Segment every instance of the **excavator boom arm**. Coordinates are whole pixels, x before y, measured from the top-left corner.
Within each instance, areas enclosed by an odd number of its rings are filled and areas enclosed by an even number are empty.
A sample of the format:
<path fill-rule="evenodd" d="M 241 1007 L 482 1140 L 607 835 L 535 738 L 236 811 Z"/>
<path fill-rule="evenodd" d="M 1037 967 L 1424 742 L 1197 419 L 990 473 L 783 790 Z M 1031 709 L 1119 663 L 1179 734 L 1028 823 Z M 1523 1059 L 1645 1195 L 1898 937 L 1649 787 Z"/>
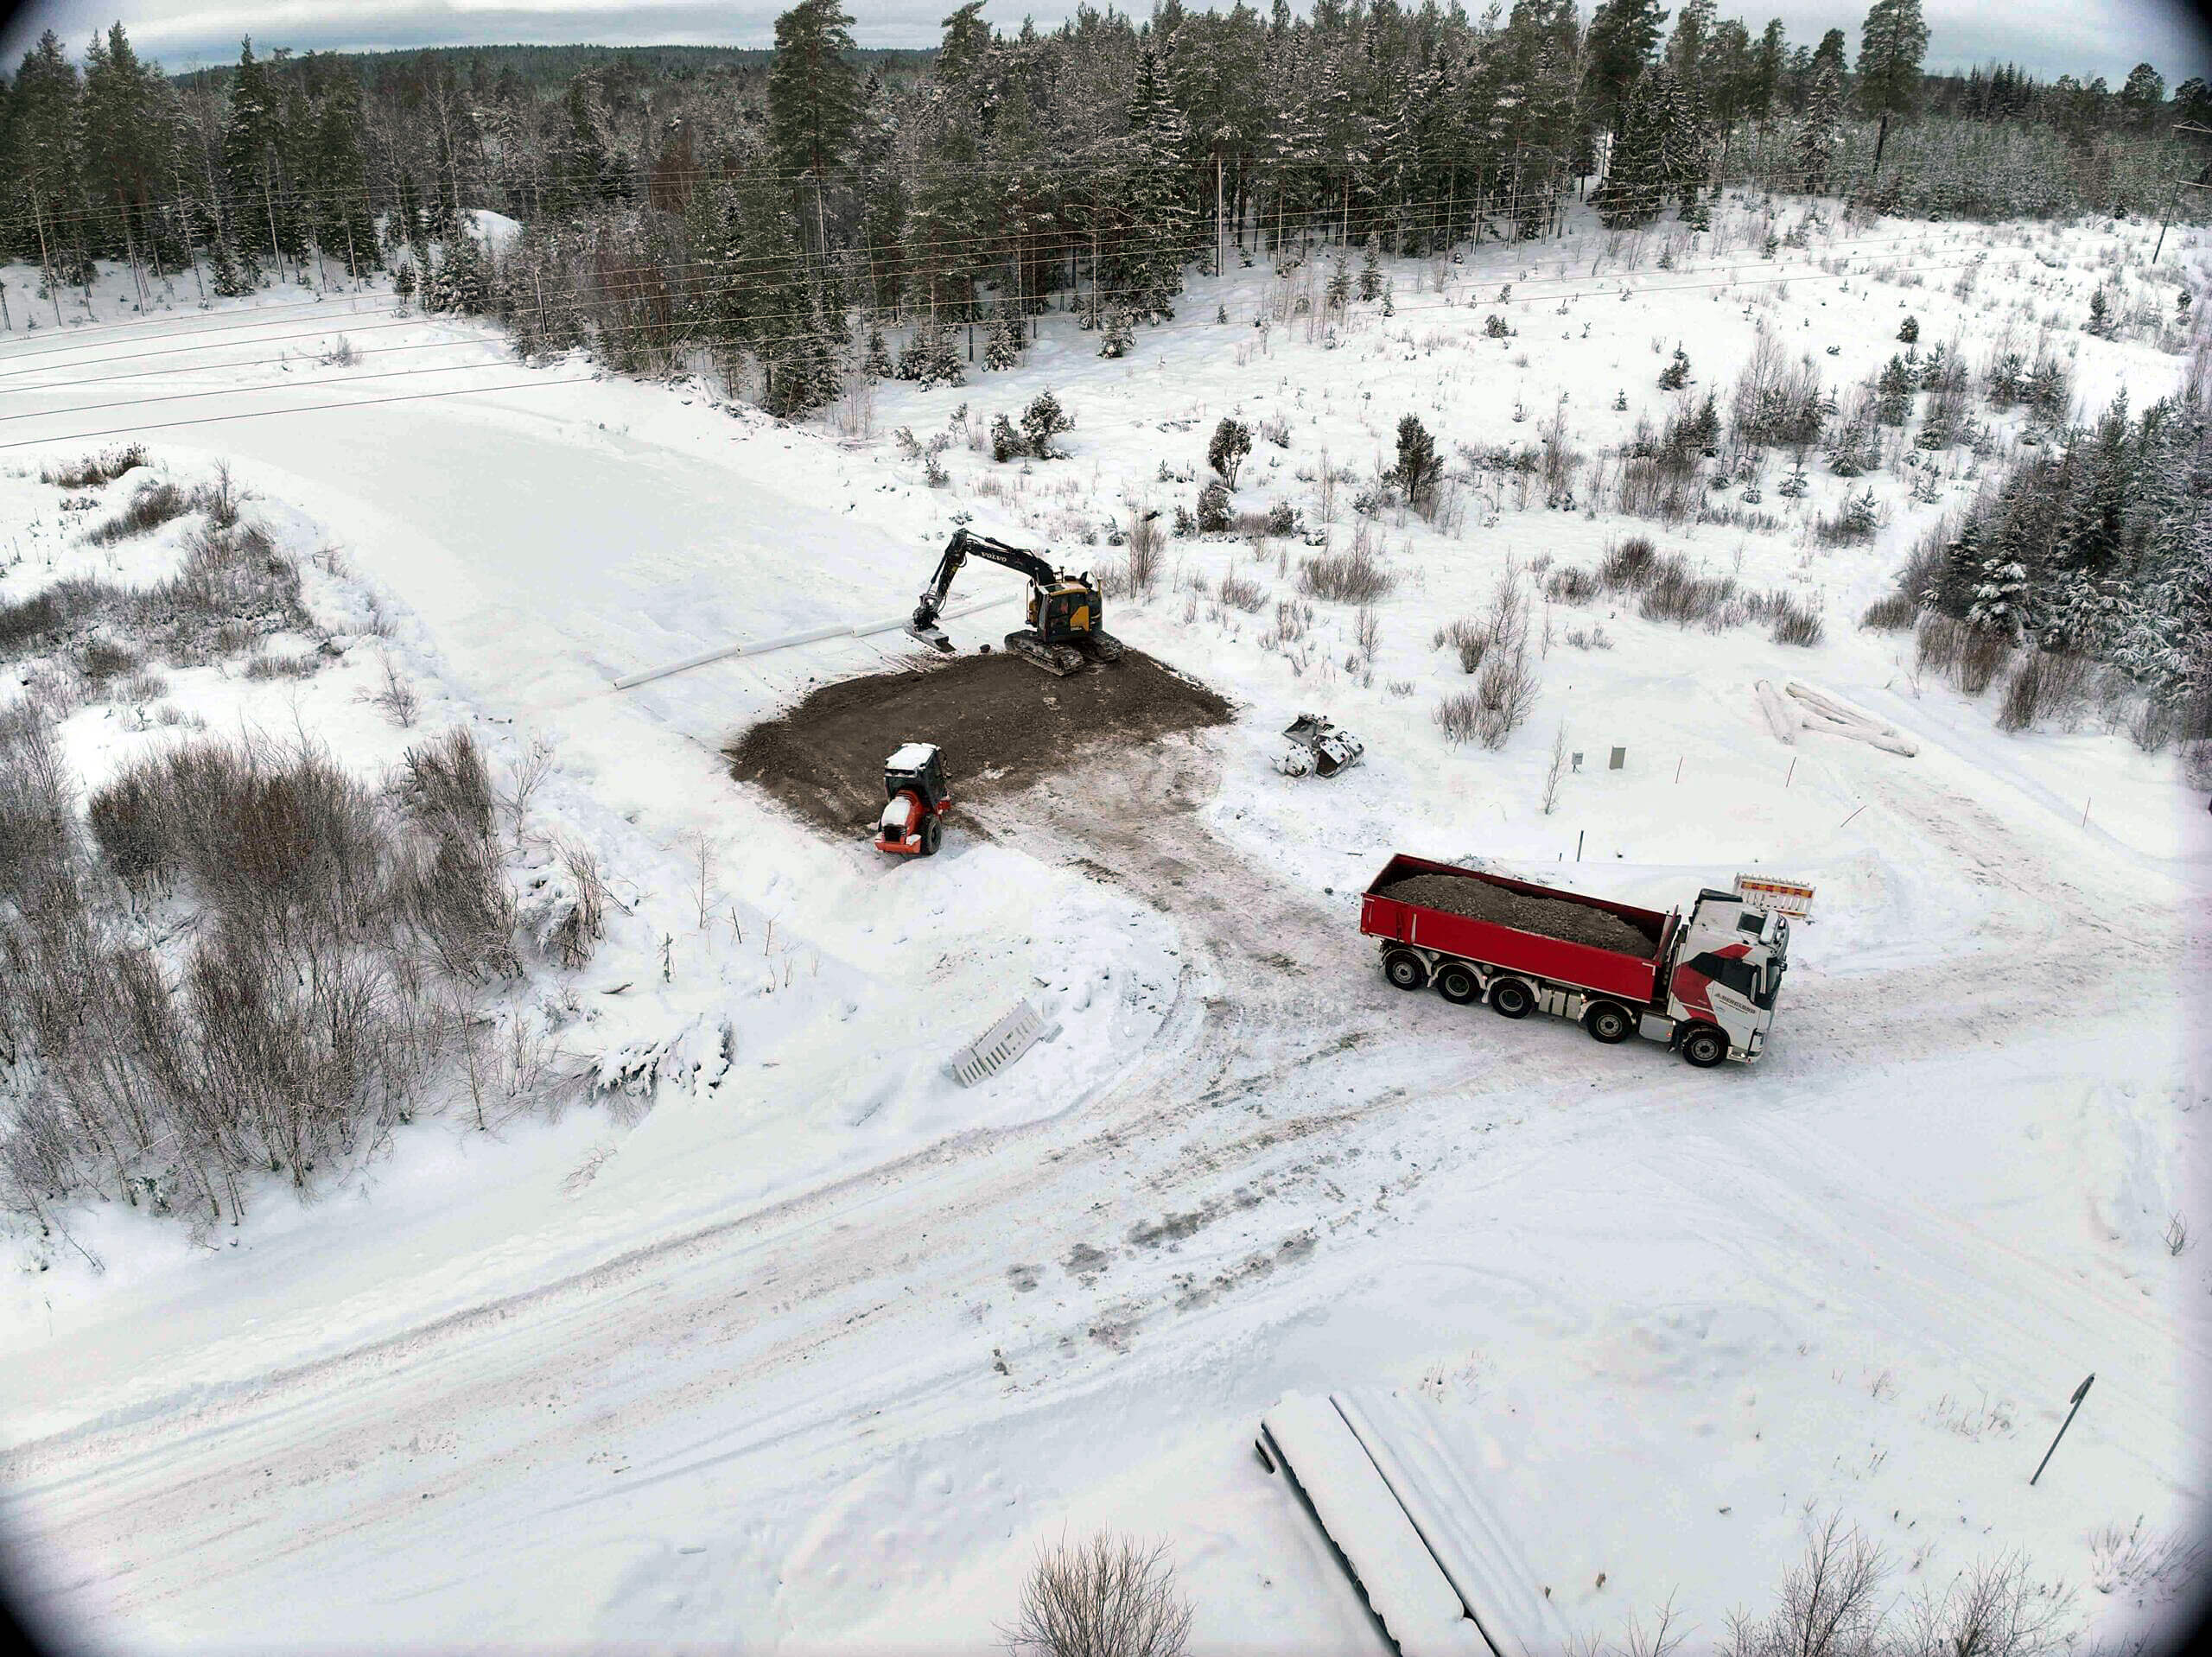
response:
<path fill-rule="evenodd" d="M 956 530 L 927 587 L 921 595 L 913 617 L 912 631 L 932 629 L 948 598 L 954 581 L 967 559 L 972 556 L 1001 565 L 1027 577 L 1033 584 L 1047 587 L 1061 578 L 1051 564 L 1038 555 L 970 533 L 965 527 Z"/>

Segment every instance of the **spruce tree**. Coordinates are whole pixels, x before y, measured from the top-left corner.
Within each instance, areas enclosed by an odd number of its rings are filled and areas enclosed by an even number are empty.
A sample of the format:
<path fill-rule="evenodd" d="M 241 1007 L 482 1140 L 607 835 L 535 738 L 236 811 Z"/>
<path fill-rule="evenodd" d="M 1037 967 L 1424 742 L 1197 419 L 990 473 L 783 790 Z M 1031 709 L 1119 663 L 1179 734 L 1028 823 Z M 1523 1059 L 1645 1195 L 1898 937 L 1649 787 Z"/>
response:
<path fill-rule="evenodd" d="M 1888 130 L 1892 118 L 1909 120 L 1917 115 L 1923 98 L 1923 67 L 1929 36 L 1919 0 L 1874 0 L 1862 24 L 1861 46 L 1857 65 L 1859 103 L 1863 112 L 1879 122 L 1872 177 L 1878 178 Z"/>
<path fill-rule="evenodd" d="M 851 143 L 860 107 L 860 79 L 852 62 L 851 17 L 836 0 L 802 0 L 776 20 L 775 52 L 767 81 L 768 124 L 774 156 L 789 174 L 805 175 L 812 185 L 817 244 L 826 241 L 826 217 L 822 199 L 830 173 L 842 162 Z"/>
<path fill-rule="evenodd" d="M 1807 98 L 1805 112 L 1797 141 L 1797 157 L 1801 188 L 1807 194 L 1820 194 L 1827 188 L 1828 176 L 1842 140 L 1842 95 L 1838 73 L 1832 66 L 1823 64 L 1815 73 Z"/>

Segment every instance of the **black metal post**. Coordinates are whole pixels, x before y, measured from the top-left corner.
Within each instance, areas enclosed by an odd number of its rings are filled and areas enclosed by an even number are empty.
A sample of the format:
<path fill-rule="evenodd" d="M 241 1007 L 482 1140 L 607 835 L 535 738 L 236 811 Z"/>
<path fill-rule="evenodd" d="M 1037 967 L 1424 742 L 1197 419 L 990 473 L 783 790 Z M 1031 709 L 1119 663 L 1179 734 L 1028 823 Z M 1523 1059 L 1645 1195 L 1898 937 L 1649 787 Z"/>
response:
<path fill-rule="evenodd" d="M 2094 1382 L 2094 1375 L 2092 1372 L 2073 1393 L 2069 1411 L 2052 1444 L 2030 1481 L 2031 1487 L 2036 1483 L 2063 1436 Z"/>

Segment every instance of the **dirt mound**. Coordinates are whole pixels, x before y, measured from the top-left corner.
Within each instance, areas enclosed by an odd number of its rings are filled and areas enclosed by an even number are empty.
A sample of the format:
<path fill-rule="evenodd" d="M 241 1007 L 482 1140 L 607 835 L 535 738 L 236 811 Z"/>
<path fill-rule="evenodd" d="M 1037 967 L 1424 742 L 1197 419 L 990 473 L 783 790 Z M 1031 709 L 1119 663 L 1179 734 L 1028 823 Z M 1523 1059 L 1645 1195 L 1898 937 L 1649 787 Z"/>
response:
<path fill-rule="evenodd" d="M 841 832 L 874 822 L 882 808 L 884 759 L 907 740 L 933 743 L 942 749 L 948 784 L 956 801 L 987 799 L 1073 770 L 1084 751 L 1149 740 L 1167 733 L 1227 723 L 1231 706 L 1214 691 L 1132 650 L 1120 662 L 1054 679 L 1022 660 L 997 652 L 944 659 L 940 664 L 836 682 L 815 691 L 785 713 L 750 728 L 725 749 L 734 778 L 759 784 L 819 827 Z"/>
<path fill-rule="evenodd" d="M 1564 941 L 1650 959 L 1656 953 L 1657 941 L 1635 924 L 1611 913 L 1562 898 L 1535 896 L 1491 885 L 1484 880 L 1421 873 L 1394 882 L 1381 892 L 1391 898 Z"/>

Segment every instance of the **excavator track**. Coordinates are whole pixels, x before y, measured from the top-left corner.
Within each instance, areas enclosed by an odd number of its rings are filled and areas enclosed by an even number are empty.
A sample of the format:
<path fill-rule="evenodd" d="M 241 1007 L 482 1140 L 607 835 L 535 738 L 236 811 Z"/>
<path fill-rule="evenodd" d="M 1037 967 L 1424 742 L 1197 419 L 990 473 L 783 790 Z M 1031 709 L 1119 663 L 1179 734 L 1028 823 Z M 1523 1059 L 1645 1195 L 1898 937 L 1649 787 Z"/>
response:
<path fill-rule="evenodd" d="M 1089 656 L 1098 662 L 1109 663 L 1119 661 L 1124 656 L 1127 648 L 1123 642 L 1101 631 L 1094 631 L 1084 637 L 1082 647 Z"/>
<path fill-rule="evenodd" d="M 1024 629 L 1006 635 L 1004 644 L 1007 651 L 1019 656 L 1057 676 L 1066 676 L 1080 670 L 1086 663 L 1083 653 L 1071 646 L 1048 644 L 1034 630 Z"/>

